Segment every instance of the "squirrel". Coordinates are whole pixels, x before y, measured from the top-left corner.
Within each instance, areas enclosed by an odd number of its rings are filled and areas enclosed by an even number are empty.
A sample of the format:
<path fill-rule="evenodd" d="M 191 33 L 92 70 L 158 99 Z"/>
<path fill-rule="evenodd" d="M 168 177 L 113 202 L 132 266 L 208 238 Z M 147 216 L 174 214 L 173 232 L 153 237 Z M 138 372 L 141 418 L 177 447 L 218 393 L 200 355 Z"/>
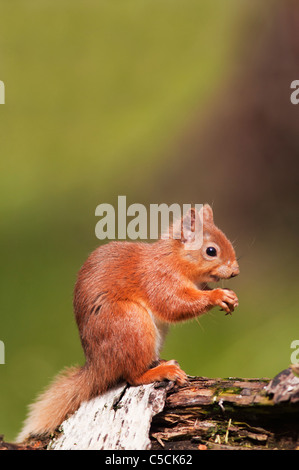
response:
<path fill-rule="evenodd" d="M 81 403 L 102 394 L 122 380 L 132 385 L 148 384 L 157 381 L 169 380 L 183 386 L 187 381 L 187 375 L 174 360 L 166 361 L 160 360 L 159 356 L 169 325 L 197 317 L 218 306 L 229 315 L 238 305 L 238 298 L 232 290 L 219 288 L 211 289 L 207 283 L 232 278 L 240 273 L 233 246 L 221 230 L 214 224 L 212 207 L 205 203 L 198 212 L 193 207 L 179 220 L 179 224 L 173 225 L 168 237 L 163 237 L 152 243 L 120 241 L 112 241 L 95 249 L 80 269 L 75 286 L 73 303 L 75 316 L 86 361 L 82 367 L 72 367 L 61 373 L 31 406 L 22 430 L 17 439 L 20 442 L 32 436 L 44 436 L 54 432 L 67 417 L 78 409 Z M 199 248 L 190 250 L 187 242 L 194 238 L 196 223 L 199 219 L 202 224 L 202 242 Z"/>

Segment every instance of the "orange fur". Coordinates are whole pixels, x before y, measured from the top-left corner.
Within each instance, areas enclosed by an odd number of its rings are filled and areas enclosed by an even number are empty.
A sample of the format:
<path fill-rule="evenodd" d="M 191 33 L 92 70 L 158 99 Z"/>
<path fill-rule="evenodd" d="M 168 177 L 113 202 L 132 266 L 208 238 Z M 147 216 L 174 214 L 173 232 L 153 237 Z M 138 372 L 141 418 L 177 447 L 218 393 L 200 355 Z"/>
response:
<path fill-rule="evenodd" d="M 53 432 L 64 419 L 78 408 L 81 402 L 103 393 L 119 381 L 124 380 L 134 385 L 149 383 L 165 379 L 174 380 L 181 384 L 186 381 L 186 375 L 174 361 L 160 362 L 159 355 L 169 324 L 194 318 L 206 312 L 217 305 L 230 314 L 238 304 L 238 299 L 233 291 L 225 289 L 208 289 L 205 283 L 219 279 L 228 278 L 238 274 L 239 270 L 232 245 L 222 232 L 214 225 L 212 209 L 206 204 L 198 214 L 192 209 L 187 215 L 190 224 L 189 239 L 194 233 L 194 222 L 198 215 L 203 223 L 203 246 L 195 250 L 187 250 L 182 230 L 180 238 L 162 239 L 153 244 L 120 242 L 112 242 L 97 249 L 91 254 L 79 272 L 74 293 L 74 311 L 86 360 L 85 366 L 71 370 L 59 377 L 38 399 L 30 408 L 30 412 L 19 438 L 21 440 L 30 435 L 38 435 Z M 217 247 L 217 256 L 210 257 L 206 252 L 208 246 Z M 186 219 L 182 219 L 180 229 Z M 178 230 L 177 226 L 172 230 Z"/>

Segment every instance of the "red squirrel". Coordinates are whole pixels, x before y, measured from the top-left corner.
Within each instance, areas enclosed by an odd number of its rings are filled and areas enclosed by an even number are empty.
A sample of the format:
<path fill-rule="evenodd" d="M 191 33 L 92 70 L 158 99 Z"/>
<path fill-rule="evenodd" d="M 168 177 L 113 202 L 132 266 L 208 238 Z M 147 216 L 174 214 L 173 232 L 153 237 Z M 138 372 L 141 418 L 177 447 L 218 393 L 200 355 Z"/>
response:
<path fill-rule="evenodd" d="M 173 228 L 168 239 L 164 237 L 153 243 L 113 241 L 94 250 L 79 271 L 74 291 L 74 311 L 86 360 L 85 365 L 68 369 L 56 378 L 53 383 L 30 407 L 30 413 L 17 440 L 21 441 L 30 436 L 45 435 L 54 431 L 69 415 L 77 410 L 81 403 L 102 394 L 118 382 L 125 381 L 132 385 L 147 384 L 157 381 L 172 380 L 180 385 L 186 383 L 188 377 L 175 361 L 161 361 L 159 356 L 169 324 L 194 318 L 218 306 L 229 315 L 238 304 L 238 298 L 232 290 L 219 288 L 209 289 L 207 283 L 231 278 L 240 273 L 233 246 L 223 233 L 214 225 L 212 208 L 206 203 L 199 212 L 192 208 L 179 222 L 179 236 L 175 236 Z M 203 229 L 202 245 L 197 249 L 186 249 L 186 244 L 194 235 L 195 222 L 199 216 Z"/>

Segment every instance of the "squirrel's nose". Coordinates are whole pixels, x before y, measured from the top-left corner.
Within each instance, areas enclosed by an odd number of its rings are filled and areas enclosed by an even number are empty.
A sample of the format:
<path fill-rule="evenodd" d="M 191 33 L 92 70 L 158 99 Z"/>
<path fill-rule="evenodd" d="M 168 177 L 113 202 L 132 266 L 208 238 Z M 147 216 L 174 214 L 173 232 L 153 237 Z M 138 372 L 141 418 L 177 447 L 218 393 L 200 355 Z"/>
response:
<path fill-rule="evenodd" d="M 235 276 L 239 275 L 240 272 L 239 267 L 237 263 L 238 262 L 233 263 L 232 268 L 231 278 L 232 277 L 237 277 Z"/>

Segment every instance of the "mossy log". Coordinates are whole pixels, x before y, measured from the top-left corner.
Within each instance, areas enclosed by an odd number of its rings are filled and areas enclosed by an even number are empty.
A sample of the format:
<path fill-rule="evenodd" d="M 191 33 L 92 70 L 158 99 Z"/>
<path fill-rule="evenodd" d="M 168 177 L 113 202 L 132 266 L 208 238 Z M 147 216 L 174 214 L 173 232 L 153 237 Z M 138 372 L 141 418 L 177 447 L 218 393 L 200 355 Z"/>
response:
<path fill-rule="evenodd" d="M 168 392 L 163 411 L 153 418 L 151 429 L 152 449 L 221 449 L 225 450 L 248 449 L 295 449 L 299 447 L 299 378 L 291 367 L 278 374 L 273 380 L 265 379 L 245 379 L 241 378 L 213 379 L 198 377 L 191 378 L 189 387 L 175 388 Z"/>
<path fill-rule="evenodd" d="M 43 440 L 35 438 L 23 444 L 10 444 L 0 439 L 0 449 L 71 449 L 156 450 L 224 450 L 281 449 L 290 450 L 299 448 L 299 365 L 284 370 L 272 380 L 264 378 L 254 379 L 234 378 L 220 379 L 200 377 L 189 377 L 189 384 L 180 387 L 170 382 L 166 382 L 137 387 L 133 387 L 123 384 L 103 396 L 82 405 L 76 413 L 63 423 L 58 433 Z"/>

